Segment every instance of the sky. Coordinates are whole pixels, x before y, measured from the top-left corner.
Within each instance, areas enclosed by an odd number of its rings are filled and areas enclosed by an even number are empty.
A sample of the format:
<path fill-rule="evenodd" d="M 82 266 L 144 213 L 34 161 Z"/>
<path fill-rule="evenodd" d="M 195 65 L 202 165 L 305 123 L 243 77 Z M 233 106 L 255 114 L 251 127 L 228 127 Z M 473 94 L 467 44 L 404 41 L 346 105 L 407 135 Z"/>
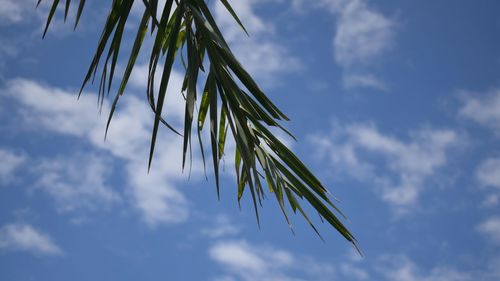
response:
<path fill-rule="evenodd" d="M 111 101 L 105 100 L 101 114 L 97 105 L 97 86 L 89 86 L 78 101 L 77 94 L 94 51 L 109 3 L 89 0 L 77 31 L 72 30 L 76 6 L 71 8 L 68 24 L 63 22 L 63 11 L 58 11 L 45 39 L 41 39 L 50 1 L 45 1 L 35 10 L 35 0 L 0 0 L 0 280 L 128 280 L 299 281 L 311 280 L 450 281 L 500 280 L 500 27 L 500 2 L 493 0 L 476 1 L 270 0 L 230 1 L 251 36 L 245 35 L 218 0 L 208 2 L 232 50 L 269 96 L 292 120 L 285 124 L 299 141 L 284 140 L 340 201 L 338 205 L 348 218 L 345 223 L 359 241 L 362 257 L 338 233 L 307 208 L 323 238 L 323 242 L 299 215 L 292 215 L 292 233 L 271 195 L 262 205 L 260 229 L 257 225 L 250 197 L 244 196 L 239 209 L 230 144 L 222 165 L 221 197 L 218 201 L 212 171 L 208 165 L 206 178 L 199 149 L 195 148 L 191 172 L 181 170 L 182 140 L 162 127 L 151 173 L 146 172 L 153 117 L 144 96 L 147 77 L 147 53 L 140 57 L 104 142 L 105 124 Z M 181 129 L 184 111 L 181 91 L 183 69 L 177 65 L 172 74 L 167 105 L 168 118 Z M 118 71 L 123 71 L 141 13 L 142 1 L 136 1 L 126 32 L 123 55 L 119 59 Z"/>

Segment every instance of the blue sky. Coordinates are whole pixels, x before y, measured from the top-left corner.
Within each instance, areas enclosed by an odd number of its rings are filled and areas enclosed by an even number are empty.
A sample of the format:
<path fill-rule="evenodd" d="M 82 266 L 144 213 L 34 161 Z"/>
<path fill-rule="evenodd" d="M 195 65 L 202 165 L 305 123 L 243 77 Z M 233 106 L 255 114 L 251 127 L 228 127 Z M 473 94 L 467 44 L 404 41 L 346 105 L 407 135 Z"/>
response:
<path fill-rule="evenodd" d="M 220 202 L 217 198 L 211 171 L 205 180 L 200 154 L 195 152 L 191 175 L 181 169 L 181 139 L 162 129 L 151 173 L 146 172 L 152 116 L 145 102 L 146 56 L 140 58 L 113 122 L 107 140 L 103 140 L 109 101 L 104 102 L 102 115 L 98 115 L 96 88 L 90 86 L 78 102 L 75 97 L 93 53 L 107 6 L 90 0 L 76 33 L 58 15 L 45 40 L 41 39 L 42 27 L 48 8 L 48 1 L 36 10 L 34 0 L 0 0 L 0 240 L 0 279 L 5 280 L 283 280 L 326 280 L 449 281 L 500 280 L 500 22 L 498 1 L 406 1 L 330 0 L 308 1 L 263 0 L 231 1 L 252 36 L 246 37 L 217 0 L 209 3 L 234 52 L 272 98 L 293 120 L 287 124 L 299 141 L 284 140 L 304 160 L 340 201 L 339 205 L 349 218 L 347 224 L 359 241 L 364 257 L 360 257 L 331 227 L 314 219 L 326 241 L 322 242 L 300 216 L 292 216 L 295 235 L 290 231 L 273 199 L 266 200 L 261 211 L 261 229 L 257 227 L 250 198 L 245 197 L 238 209 L 230 152 L 225 161 Z M 174 125 L 182 126 L 181 67 L 173 71 L 167 110 Z M 142 12 L 139 0 L 130 22 L 139 21 Z M 124 44 L 130 45 L 134 32 L 132 24 Z M 126 60 L 123 56 L 118 69 L 123 70 Z"/>

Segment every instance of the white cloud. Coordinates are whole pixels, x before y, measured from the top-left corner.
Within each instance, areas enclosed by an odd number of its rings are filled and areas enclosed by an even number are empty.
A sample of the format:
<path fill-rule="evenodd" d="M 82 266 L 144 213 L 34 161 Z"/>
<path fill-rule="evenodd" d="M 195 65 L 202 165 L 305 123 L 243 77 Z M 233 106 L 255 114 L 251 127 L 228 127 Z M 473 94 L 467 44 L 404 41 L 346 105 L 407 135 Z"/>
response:
<path fill-rule="evenodd" d="M 498 272 L 495 262 L 490 266 L 486 266 L 472 270 L 464 270 L 453 266 L 438 264 L 427 267 L 421 267 L 406 255 L 380 255 L 369 263 L 357 260 L 341 262 L 337 267 L 316 259 L 292 254 L 291 252 L 272 247 L 266 247 L 256 244 L 252 244 L 244 240 L 224 240 L 216 243 L 209 250 L 209 257 L 219 264 L 224 274 L 214 280 L 220 281 L 224 280 L 241 280 L 250 281 L 259 280 L 266 281 L 275 280 L 279 281 L 304 280 L 374 280 L 397 281 L 473 281 L 477 280 L 492 281 L 498 279 Z"/>
<path fill-rule="evenodd" d="M 359 0 L 354 0 L 350 1 L 332 1 L 336 3 L 330 4 L 333 10 L 340 14 L 337 23 L 335 36 L 333 41 L 334 49 L 334 56 L 337 63 L 343 67 L 345 73 L 344 82 L 344 87 L 349 88 L 362 87 L 382 90 L 386 89 L 385 83 L 372 74 L 354 74 L 360 72 L 376 58 L 383 54 L 391 45 L 393 40 L 395 24 L 390 19 L 368 7 L 365 1 Z"/>
<path fill-rule="evenodd" d="M 328 11 L 337 17 L 336 32 L 333 40 L 335 60 L 344 67 L 349 67 L 366 64 L 372 59 L 380 55 L 390 47 L 394 38 L 396 25 L 391 19 L 385 16 L 368 5 L 366 0 L 320 0 L 313 3 L 303 0 L 294 0 L 292 3 L 294 9 L 299 12 L 312 8 L 310 7 L 319 8 Z"/>
<path fill-rule="evenodd" d="M 45 23 L 50 10 L 52 6 L 52 1 L 42 1 L 37 8 L 37 0 L 2 0 L 0 7 L 0 26 L 5 25 L 24 25 L 24 26 L 32 24 L 38 33 L 36 34 L 38 38 L 45 27 Z M 57 35 L 66 34 L 73 29 L 70 23 L 67 28 L 62 28 L 64 25 L 63 15 L 64 11 L 64 6 L 61 0 L 55 15 L 52 19 L 50 29 L 53 30 L 57 30 Z M 75 18 L 77 9 L 75 3 L 69 11 L 68 18 Z"/>
<path fill-rule="evenodd" d="M 500 89 L 496 89 L 486 94 L 470 93 L 464 92 L 462 95 L 463 105 L 459 112 L 459 115 L 470 120 L 474 121 L 480 125 L 492 130 L 496 135 L 500 135 Z"/>
<path fill-rule="evenodd" d="M 235 277 L 241 280 L 259 280 L 264 281 L 269 280 L 298 280 L 285 275 L 284 270 L 294 264 L 294 257 L 288 252 L 276 249 L 261 247 L 256 247 L 244 241 L 223 241 L 217 243 L 209 250 L 209 254 L 212 259 L 220 264 Z"/>
<path fill-rule="evenodd" d="M 47 129 L 60 133 L 83 137 L 87 136 L 93 129 L 102 123 L 94 114 L 88 114 L 90 110 L 96 112 L 96 103 L 87 97 L 84 97 L 77 102 L 76 93 L 72 93 L 59 89 L 50 87 L 31 80 L 21 79 L 16 79 L 8 82 L 3 94 L 10 96 L 20 101 L 24 107 L 21 108 L 25 120 L 31 124 L 34 128 Z"/>
<path fill-rule="evenodd" d="M 250 35 L 248 37 L 225 8 L 219 1 L 215 2 L 214 14 L 216 21 L 233 51 L 243 66 L 258 80 L 268 84 L 276 83 L 275 75 L 284 72 L 296 71 L 299 67 L 299 61 L 288 52 L 285 47 L 281 45 L 272 38 L 276 36 L 274 25 L 270 22 L 265 21 L 254 12 L 254 7 L 263 1 L 250 0 L 252 1 L 234 1 L 230 3 Z"/>
<path fill-rule="evenodd" d="M 314 8 L 318 8 L 325 9 L 333 13 L 340 11 L 343 6 L 351 0 L 320 0 L 312 2 L 305 0 L 293 0 L 291 1 L 292 9 L 296 12 L 308 11 Z"/>
<path fill-rule="evenodd" d="M 395 207 L 397 211 L 404 212 L 411 206 L 417 203 L 418 198 L 423 189 L 430 184 L 429 180 L 434 176 L 439 169 L 446 165 L 449 150 L 459 144 L 459 138 L 457 133 L 451 130 L 423 129 L 411 132 L 407 141 L 381 133 L 373 124 L 351 124 L 346 126 L 335 125 L 330 135 L 316 135 L 310 138 L 318 150 L 318 154 L 327 157 L 335 167 L 336 171 L 358 180 L 378 187 L 378 192 L 383 200 Z"/>
<path fill-rule="evenodd" d="M 106 183 L 107 172 L 110 171 L 108 162 L 101 157 L 94 155 L 78 155 L 65 158 L 45 159 L 37 168 L 39 175 L 36 186 L 46 192 L 57 201 L 57 208 L 61 211 L 72 211 L 83 208 L 92 210 L 101 206 L 107 206 L 121 201 L 121 196 Z"/>
<path fill-rule="evenodd" d="M 330 265 L 308 257 L 299 257 L 287 251 L 273 247 L 251 244 L 244 240 L 225 240 L 215 243 L 209 250 L 209 254 L 210 258 L 220 264 L 226 275 L 215 280 L 220 280 L 275 281 L 324 280 L 330 280 L 335 277 L 335 268 Z"/>
<path fill-rule="evenodd" d="M 351 67 L 358 64 L 364 64 L 383 53 L 390 45 L 392 40 L 394 24 L 388 18 L 377 12 L 369 8 L 365 2 L 360 0 L 346 1 L 340 8 L 340 18 L 337 24 L 336 34 L 334 38 L 335 60 L 344 67 Z"/>
<path fill-rule="evenodd" d="M 341 66 L 344 72 L 343 82 L 345 87 L 349 89 L 360 87 L 381 90 L 386 90 L 385 83 L 369 71 L 369 66 L 389 49 L 394 41 L 396 25 L 394 21 L 369 6 L 365 0 L 322 0 L 316 1 L 294 0 L 292 3 L 293 9 L 298 12 L 308 11 L 312 7 L 328 11 L 337 18 L 333 41 L 334 57 L 337 64 Z"/>
<path fill-rule="evenodd" d="M 16 154 L 8 150 L 2 149 L 0 149 L 0 183 L 6 183 L 10 181 L 13 177 L 13 174 L 16 169 L 21 165 L 22 165 L 26 158 L 25 156 Z"/>
<path fill-rule="evenodd" d="M 490 194 L 481 202 L 481 206 L 484 207 L 492 207 L 497 206 L 500 202 L 500 194 Z"/>
<path fill-rule="evenodd" d="M 500 188 L 500 158 L 490 158 L 483 161 L 479 166 L 476 171 L 476 178 L 481 185 L 491 187 Z"/>
<path fill-rule="evenodd" d="M 384 82 L 380 81 L 378 78 L 371 74 L 348 74 L 344 75 L 343 80 L 344 85 L 347 89 L 360 88 L 371 88 L 381 90 L 383 91 L 388 89 Z"/>
<path fill-rule="evenodd" d="M 485 235 L 494 242 L 500 244 L 500 217 L 496 216 L 495 217 L 491 217 L 484 221 L 479 225 L 478 225 L 476 229 L 481 233 Z"/>
<path fill-rule="evenodd" d="M 44 85 L 31 80 L 17 79 L 8 82 L 3 94 L 15 99 L 19 102 L 25 120 L 35 130 L 48 130 L 75 137 L 88 142 L 97 148 L 107 151 L 113 156 L 124 161 L 127 178 L 127 194 L 131 196 L 133 204 L 140 212 L 146 222 L 152 226 L 161 223 L 171 223 L 185 220 L 188 215 L 187 202 L 183 194 L 178 191 L 176 186 L 181 179 L 185 180 L 188 176 L 181 174 L 181 161 L 182 157 L 181 146 L 182 138 L 162 127 L 159 134 L 156 153 L 152 169 L 148 175 L 147 170 L 147 162 L 153 117 L 147 103 L 128 93 L 122 99 L 112 121 L 107 141 L 103 141 L 105 126 L 106 116 L 97 116 L 97 110 L 95 98 L 85 93 L 78 102 L 75 93 Z M 173 102 L 174 109 L 165 111 L 167 119 L 182 120 L 179 114 L 184 112 L 175 108 L 179 103 L 174 99 L 181 99 L 180 90 L 182 81 L 179 74 L 174 72 L 168 89 L 169 95 L 167 102 Z M 202 174 L 200 159 L 194 156 L 193 161 L 192 180 Z M 102 112 L 108 113 L 110 105 L 105 101 Z"/>
<path fill-rule="evenodd" d="M 340 267 L 340 270 L 343 275 L 346 276 L 350 277 L 355 280 L 367 280 L 369 279 L 369 275 L 366 270 L 360 268 L 352 264 L 347 263 L 343 263 Z"/>
<path fill-rule="evenodd" d="M 211 238 L 218 238 L 226 236 L 237 235 L 240 231 L 240 227 L 233 225 L 228 217 L 224 215 L 220 215 L 215 218 L 213 226 L 202 230 L 202 234 L 207 236 Z"/>
<path fill-rule="evenodd" d="M 464 91 L 459 94 L 463 104 L 459 111 L 459 116 L 473 121 L 481 126 L 491 130 L 496 137 L 500 136 L 500 89 L 495 89 L 485 93 L 473 93 Z M 500 189 L 500 158 L 496 157 L 491 157 L 482 161 L 476 170 L 475 175 L 477 182 L 482 186 L 496 188 L 496 190 Z M 491 194 L 480 204 L 485 207 L 497 206 L 500 201 L 498 194 Z"/>
<path fill-rule="evenodd" d="M 29 20 L 31 19 L 30 14 L 33 14 L 35 11 L 36 2 L 31 0 L 2 0 L 0 7 L 0 24 L 12 24 L 19 23 L 23 21 Z"/>
<path fill-rule="evenodd" d="M 490 207 L 497 206 L 500 202 L 500 194 L 497 192 L 500 191 L 500 158 L 488 158 L 481 163 L 476 170 L 475 175 L 477 182 L 483 187 L 491 187 L 493 192 L 486 197 L 481 204 L 481 206 L 486 207 Z"/>
<path fill-rule="evenodd" d="M 15 63 L 20 63 L 28 61 L 33 58 L 25 51 L 25 47 L 33 43 L 30 37 L 35 37 L 38 41 L 42 33 L 42 23 L 46 18 L 48 11 L 42 4 L 37 10 L 36 5 L 36 1 L 32 0 L 2 0 L 0 6 L 0 29 L 2 29 L 2 36 L 0 36 L 0 72 L 5 72 L 6 65 L 9 59 L 17 59 Z M 21 33 L 23 34 L 22 38 L 18 35 Z M 4 74 L 0 73 L 0 79 Z M 36 34 L 33 33 L 36 29 Z"/>
<path fill-rule="evenodd" d="M 6 58 L 9 58 L 17 56 L 19 52 L 19 47 L 15 46 L 17 40 L 14 38 L 0 38 L 0 69 L 3 73 L 6 62 Z M 0 77 L 3 78 L 4 74 L 2 73 Z"/>
<path fill-rule="evenodd" d="M 164 166 L 157 160 L 151 173 L 147 174 L 146 170 L 147 166 L 147 161 L 141 161 L 129 164 L 127 168 L 129 184 L 132 186 L 131 195 L 134 200 L 136 206 L 141 212 L 144 219 L 151 227 L 163 223 L 178 223 L 186 220 L 189 214 L 187 206 L 187 201 L 182 193 L 177 190 L 176 183 L 172 180 L 181 178 L 180 173 L 180 168 L 176 171 Z M 181 158 L 174 156 L 170 161 L 169 166 L 173 166 L 173 164 L 180 164 Z M 169 146 L 176 146 L 168 150 L 181 149 L 180 143 L 171 144 L 170 142 Z M 167 153 L 161 153 L 164 160 L 168 159 Z M 157 166 L 162 168 L 155 168 Z"/>
<path fill-rule="evenodd" d="M 220 243 L 216 245 L 210 249 L 210 257 L 216 261 L 223 264 L 227 265 L 232 268 L 237 270 L 253 272 L 260 273 L 266 270 L 267 264 L 258 254 L 254 252 L 248 244 L 244 242 L 236 242 L 226 242 Z"/>
<path fill-rule="evenodd" d="M 471 270 L 464 270 L 459 268 L 443 265 L 437 265 L 427 268 L 420 267 L 408 257 L 404 255 L 389 255 L 382 257 L 382 264 L 376 268 L 379 271 L 384 275 L 387 281 L 471 281 L 480 280 L 489 281 L 498 280 L 497 269 L 486 268 Z"/>
<path fill-rule="evenodd" d="M 21 251 L 29 252 L 36 255 L 62 255 L 63 251 L 55 244 L 49 236 L 32 227 L 31 225 L 18 223 L 4 225 L 0 229 L 0 250 Z"/>

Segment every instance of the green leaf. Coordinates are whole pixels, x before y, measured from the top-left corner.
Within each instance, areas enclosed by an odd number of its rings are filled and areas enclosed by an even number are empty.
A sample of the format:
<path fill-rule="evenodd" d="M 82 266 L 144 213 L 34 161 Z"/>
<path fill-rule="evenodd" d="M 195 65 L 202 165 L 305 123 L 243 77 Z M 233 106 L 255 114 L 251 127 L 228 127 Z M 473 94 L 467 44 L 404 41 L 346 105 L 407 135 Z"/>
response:
<path fill-rule="evenodd" d="M 53 4 L 52 5 L 48 15 L 47 20 L 42 37 L 43 38 L 45 37 L 49 26 L 51 22 L 55 12 L 59 3 L 59 0 L 54 0 Z M 39 0 L 38 5 L 40 2 Z"/>
<path fill-rule="evenodd" d="M 188 64 L 186 74 L 187 88 L 187 92 L 185 112 L 185 117 L 184 124 L 185 122 L 184 133 L 183 160 L 182 166 L 184 167 L 186 155 L 187 147 L 188 143 L 190 143 L 191 130 L 193 119 L 194 110 L 195 102 L 197 94 L 196 87 L 196 83 L 198 79 L 198 71 L 199 71 L 197 59 L 197 54 L 198 52 L 193 32 L 191 28 L 191 22 L 186 23 L 187 45 Z"/>
<path fill-rule="evenodd" d="M 176 51 L 175 47 L 177 42 L 177 37 L 179 33 L 184 6 L 178 6 L 179 12 L 177 15 L 176 19 L 170 40 L 169 46 L 166 57 L 163 72 L 162 78 L 159 91 L 158 98 L 155 111 L 155 118 L 153 126 L 149 158 L 148 166 L 148 170 L 150 170 L 152 162 L 156 141 L 157 136 L 159 127 L 160 119 L 166 95 L 166 91 L 168 84 L 170 76 L 171 71 L 173 66 L 174 58 Z"/>
<path fill-rule="evenodd" d="M 76 28 L 77 27 L 80 20 L 81 15 L 83 11 L 86 0 L 80 0 L 79 6 L 78 9 L 76 18 L 74 28 L 75 30 Z"/>
<path fill-rule="evenodd" d="M 64 21 L 66 21 L 70 6 L 71 0 L 66 0 L 65 10 L 64 15 Z"/>
<path fill-rule="evenodd" d="M 124 92 L 132 71 L 136 61 L 144 39 L 145 33 L 146 35 L 148 25 L 149 13 L 145 11 L 142 18 L 141 22 L 139 26 L 132 50 L 124 73 L 118 91 L 112 104 L 108 119 L 106 126 L 105 135 L 105 139 L 107 134 L 110 124 L 112 118 L 119 98 Z"/>
<path fill-rule="evenodd" d="M 248 33 L 246 29 L 235 12 L 227 1 L 228 0 L 220 0 L 221 2 L 229 12 L 239 25 L 248 36 Z"/>
<path fill-rule="evenodd" d="M 211 142 L 212 154 L 214 169 L 216 184 L 217 196 L 220 200 L 219 166 L 217 145 L 217 135 L 218 127 L 217 117 L 218 119 L 217 112 L 217 93 L 216 82 L 213 78 L 208 86 L 209 99 L 210 107 L 210 136 Z"/>
<path fill-rule="evenodd" d="M 218 158 L 219 162 L 224 155 L 224 153 L 225 144 L 227 133 L 228 127 L 226 124 L 227 117 L 224 108 L 221 108 L 220 121 L 219 128 L 220 128 L 219 132 L 218 141 L 218 149 L 219 159 Z"/>

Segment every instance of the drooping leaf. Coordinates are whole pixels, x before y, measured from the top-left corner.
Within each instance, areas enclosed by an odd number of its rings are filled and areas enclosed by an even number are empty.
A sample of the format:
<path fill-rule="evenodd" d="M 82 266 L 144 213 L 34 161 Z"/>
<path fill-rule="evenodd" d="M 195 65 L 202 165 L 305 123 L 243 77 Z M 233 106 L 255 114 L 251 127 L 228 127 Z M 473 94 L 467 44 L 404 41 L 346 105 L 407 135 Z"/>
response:
<path fill-rule="evenodd" d="M 148 171 L 151 167 L 152 162 L 157 136 L 159 127 L 160 119 L 166 95 L 166 92 L 170 76 L 171 70 L 172 70 L 176 52 L 176 47 L 177 39 L 180 29 L 181 24 L 181 20 L 183 15 L 184 6 L 178 6 L 179 11 L 176 18 L 172 31 L 170 38 L 168 50 L 166 55 L 165 62 L 163 68 L 163 73 L 157 100 L 155 112 L 155 117 L 152 134 L 151 141 L 149 158 L 148 167 Z"/>
<path fill-rule="evenodd" d="M 301 202 L 307 202 L 320 216 L 346 239 L 357 247 L 357 241 L 338 217 L 345 217 L 330 199 L 331 195 L 323 184 L 306 166 L 269 128 L 274 127 L 293 137 L 282 125 L 288 118 L 266 95 L 232 52 L 205 0 L 175 0 L 166 0 L 160 18 L 157 17 L 159 5 L 158 0 L 142 0 L 143 13 L 127 63 L 111 107 L 106 128 L 107 132 L 120 98 L 124 93 L 130 76 L 143 48 L 144 40 L 149 28 L 153 41 L 150 51 L 146 92 L 147 101 L 154 115 L 149 153 L 148 169 L 151 168 L 161 123 L 183 138 L 182 153 L 182 166 L 184 168 L 188 152 L 191 156 L 191 134 L 194 120 L 204 167 L 205 165 L 205 151 L 203 147 L 203 130 L 205 122 L 209 120 L 209 135 L 217 196 L 220 197 L 220 161 L 224 158 L 227 138 L 235 141 L 235 168 L 238 204 L 244 194 L 245 189 L 249 189 L 258 225 L 260 224 L 258 207 L 269 193 L 274 196 L 287 223 L 291 228 L 291 222 L 288 212 L 289 207 L 295 213 L 299 212 L 319 236 L 318 231 L 302 206 Z M 96 50 L 82 84 L 79 96 L 90 81 L 94 82 L 95 75 L 100 71 L 98 98 L 101 106 L 106 93 L 111 91 L 122 45 L 127 32 L 126 26 L 134 0 L 113 0 L 97 44 Z M 163 110 L 168 95 L 184 95 L 184 131 L 180 134 L 166 119 L 170 113 Z M 184 81 L 181 93 L 167 93 L 171 74 L 177 62 L 184 66 Z M 227 0 L 219 0 L 243 31 L 248 34 L 239 17 Z M 56 13 L 59 0 L 52 0 L 43 35 L 45 35 Z M 80 0 L 76 16 L 75 29 L 84 8 L 85 0 Z M 204 86 L 199 105 L 197 86 L 204 79 Z M 65 0 L 64 19 L 68 16 L 71 0 Z M 157 71 L 161 71 L 158 90 L 155 82 Z"/>

